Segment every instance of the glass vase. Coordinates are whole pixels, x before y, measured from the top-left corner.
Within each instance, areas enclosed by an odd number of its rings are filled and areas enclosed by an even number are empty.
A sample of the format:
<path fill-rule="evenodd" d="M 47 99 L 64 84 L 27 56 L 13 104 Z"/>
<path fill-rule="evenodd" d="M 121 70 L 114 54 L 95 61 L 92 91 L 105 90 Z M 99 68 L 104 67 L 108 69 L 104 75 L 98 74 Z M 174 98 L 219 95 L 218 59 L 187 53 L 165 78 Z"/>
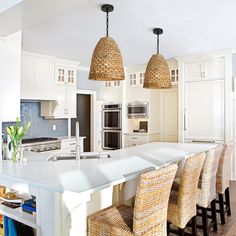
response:
<path fill-rule="evenodd" d="M 12 161 L 15 163 L 21 161 L 22 154 L 21 150 L 21 146 L 19 146 L 15 148 L 12 155 Z"/>

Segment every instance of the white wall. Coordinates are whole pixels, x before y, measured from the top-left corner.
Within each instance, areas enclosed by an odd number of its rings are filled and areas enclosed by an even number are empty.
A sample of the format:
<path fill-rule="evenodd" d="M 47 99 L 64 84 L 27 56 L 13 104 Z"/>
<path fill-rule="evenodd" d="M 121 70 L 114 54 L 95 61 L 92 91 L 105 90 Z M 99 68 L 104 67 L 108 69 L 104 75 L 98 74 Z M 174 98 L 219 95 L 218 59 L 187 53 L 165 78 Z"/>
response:
<path fill-rule="evenodd" d="M 77 89 L 80 90 L 90 90 L 95 91 L 97 92 L 97 96 L 98 100 L 101 100 L 102 98 L 102 90 L 104 86 L 102 81 L 93 81 L 88 79 L 89 73 L 89 68 L 87 68 L 79 67 L 78 71 L 77 72 Z"/>
<path fill-rule="evenodd" d="M 104 103 L 114 102 L 115 103 L 122 103 L 122 96 L 123 98 L 122 90 L 123 86 L 122 83 L 124 82 L 121 82 L 121 86 L 117 87 L 105 87 L 105 82 L 103 81 L 96 81 L 90 80 L 88 79 L 89 75 L 89 68 L 83 67 L 79 67 L 78 71 L 77 72 L 77 89 L 80 90 L 86 90 L 95 91 L 97 94 L 97 99 L 100 100 L 104 101 Z"/>

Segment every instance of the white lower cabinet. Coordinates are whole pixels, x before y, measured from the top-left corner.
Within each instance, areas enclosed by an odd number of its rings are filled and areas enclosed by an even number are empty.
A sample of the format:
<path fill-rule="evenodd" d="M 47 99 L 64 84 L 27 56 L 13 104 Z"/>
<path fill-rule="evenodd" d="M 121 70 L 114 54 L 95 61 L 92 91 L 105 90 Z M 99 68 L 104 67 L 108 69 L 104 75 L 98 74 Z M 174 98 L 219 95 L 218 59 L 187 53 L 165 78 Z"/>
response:
<path fill-rule="evenodd" d="M 161 140 L 160 139 L 159 134 L 153 134 L 137 133 L 138 134 L 132 133 L 126 133 L 124 134 L 125 138 L 125 147 L 131 147 L 153 142 Z"/>
<path fill-rule="evenodd" d="M 51 156 L 52 155 L 69 154 L 74 153 L 76 149 L 76 142 L 75 138 L 71 137 L 72 138 L 67 137 L 69 138 L 65 138 L 61 139 L 61 149 L 59 150 L 55 150 L 48 152 Z M 85 137 L 80 137 L 79 141 L 80 151 L 80 152 L 84 152 L 84 141 Z"/>
<path fill-rule="evenodd" d="M 126 148 L 131 147 L 132 147 L 145 144 L 147 142 L 126 142 L 125 145 Z"/>
<path fill-rule="evenodd" d="M 66 139 L 62 139 L 61 144 L 61 150 L 64 151 L 68 151 L 75 150 L 76 146 L 76 142 L 75 138 L 70 138 Z M 80 148 L 80 152 L 84 152 L 84 137 L 80 137 L 79 142 Z"/>

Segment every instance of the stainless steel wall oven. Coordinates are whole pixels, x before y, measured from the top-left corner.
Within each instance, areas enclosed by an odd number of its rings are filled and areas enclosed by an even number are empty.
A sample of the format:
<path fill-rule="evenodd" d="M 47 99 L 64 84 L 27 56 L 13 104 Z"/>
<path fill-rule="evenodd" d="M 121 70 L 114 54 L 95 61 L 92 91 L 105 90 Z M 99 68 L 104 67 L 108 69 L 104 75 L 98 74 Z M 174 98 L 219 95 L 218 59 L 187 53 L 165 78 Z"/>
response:
<path fill-rule="evenodd" d="M 122 145 L 122 108 L 121 104 L 104 104 L 102 108 L 102 149 L 107 150 L 113 150 L 120 149 Z"/>

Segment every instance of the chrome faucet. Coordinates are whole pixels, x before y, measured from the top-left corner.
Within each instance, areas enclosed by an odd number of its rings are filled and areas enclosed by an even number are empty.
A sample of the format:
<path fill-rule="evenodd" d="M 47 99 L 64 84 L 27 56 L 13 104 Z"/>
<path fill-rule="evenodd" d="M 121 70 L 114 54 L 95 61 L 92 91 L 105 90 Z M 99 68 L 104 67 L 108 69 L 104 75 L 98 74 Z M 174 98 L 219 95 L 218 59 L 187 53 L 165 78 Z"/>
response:
<path fill-rule="evenodd" d="M 74 159 L 79 160 L 80 160 L 80 142 L 79 138 L 80 140 L 79 135 L 79 123 L 77 120 L 76 125 L 75 135 L 76 137 L 75 136 L 76 142 L 76 158 Z"/>

